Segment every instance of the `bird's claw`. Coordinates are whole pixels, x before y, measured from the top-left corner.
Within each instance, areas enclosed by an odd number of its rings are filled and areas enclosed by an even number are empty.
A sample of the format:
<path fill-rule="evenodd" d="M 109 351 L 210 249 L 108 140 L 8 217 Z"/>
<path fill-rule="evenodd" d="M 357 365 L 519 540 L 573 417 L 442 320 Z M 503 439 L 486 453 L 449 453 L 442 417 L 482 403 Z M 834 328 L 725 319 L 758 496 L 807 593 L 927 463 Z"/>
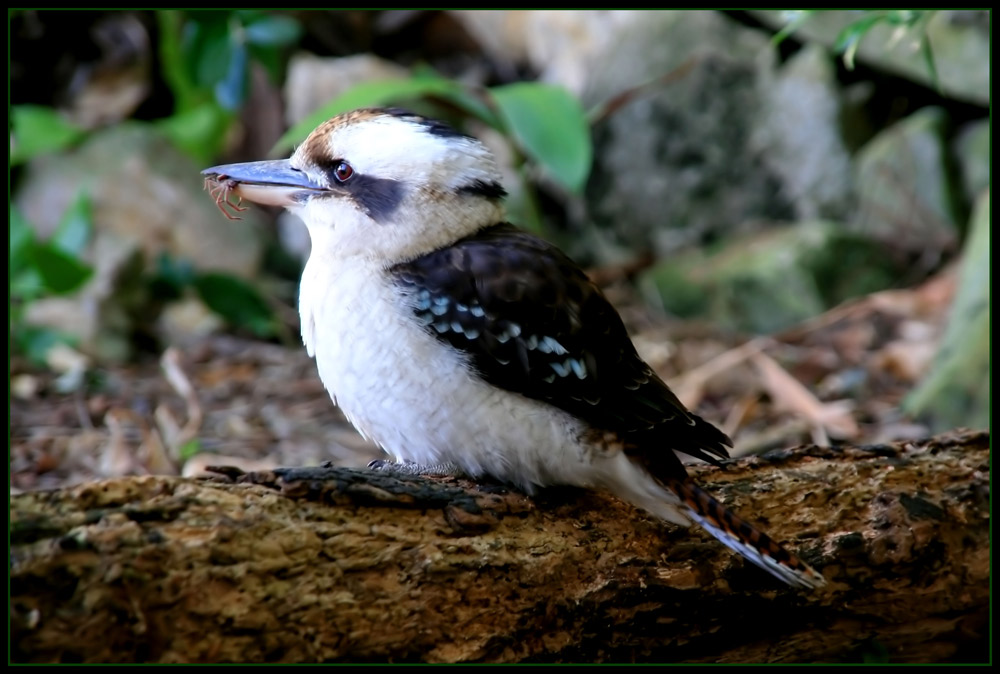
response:
<path fill-rule="evenodd" d="M 395 471 L 399 465 L 393 461 L 381 459 L 376 459 L 371 461 L 367 464 L 367 468 L 371 470 L 380 472 Z"/>

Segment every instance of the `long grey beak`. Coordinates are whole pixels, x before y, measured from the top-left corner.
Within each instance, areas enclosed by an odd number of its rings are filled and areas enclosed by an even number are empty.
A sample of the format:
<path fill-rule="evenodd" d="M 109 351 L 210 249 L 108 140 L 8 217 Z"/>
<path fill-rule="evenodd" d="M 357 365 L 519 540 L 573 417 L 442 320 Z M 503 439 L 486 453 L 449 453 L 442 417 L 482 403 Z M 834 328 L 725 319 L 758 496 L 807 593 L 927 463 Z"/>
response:
<path fill-rule="evenodd" d="M 287 207 L 299 204 L 303 201 L 304 191 L 326 191 L 327 188 L 312 181 L 305 172 L 292 168 L 288 159 L 284 159 L 221 165 L 211 167 L 200 172 L 205 176 L 218 182 L 229 181 L 236 183 L 230 186 L 233 192 L 245 199 L 256 203 Z"/>
<path fill-rule="evenodd" d="M 202 170 L 203 175 L 221 180 L 228 179 L 241 183 L 267 185 L 297 187 L 306 189 L 321 190 L 325 188 L 311 181 L 305 172 L 293 169 L 287 159 L 221 165 Z"/>

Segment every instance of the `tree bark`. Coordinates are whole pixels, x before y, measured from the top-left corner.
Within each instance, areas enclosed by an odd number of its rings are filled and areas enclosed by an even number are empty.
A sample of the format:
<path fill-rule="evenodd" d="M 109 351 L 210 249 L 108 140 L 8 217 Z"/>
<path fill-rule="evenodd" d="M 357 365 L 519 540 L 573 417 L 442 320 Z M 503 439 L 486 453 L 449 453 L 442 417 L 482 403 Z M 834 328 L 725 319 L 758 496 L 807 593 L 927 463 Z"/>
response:
<path fill-rule="evenodd" d="M 11 658 L 21 662 L 304 662 L 325 661 L 628 662 L 987 661 L 989 625 L 989 435 L 985 432 L 958 432 L 921 441 L 863 447 L 824 448 L 808 446 L 735 462 L 727 470 L 693 466 L 691 473 L 723 502 L 788 545 L 828 578 L 828 586 L 815 592 L 791 591 L 702 532 L 664 524 L 605 494 L 558 489 L 530 498 L 497 485 L 476 485 L 456 479 L 404 478 L 346 468 L 293 469 L 199 480 L 156 476 L 121 478 L 52 491 L 17 494 L 11 498 Z"/>

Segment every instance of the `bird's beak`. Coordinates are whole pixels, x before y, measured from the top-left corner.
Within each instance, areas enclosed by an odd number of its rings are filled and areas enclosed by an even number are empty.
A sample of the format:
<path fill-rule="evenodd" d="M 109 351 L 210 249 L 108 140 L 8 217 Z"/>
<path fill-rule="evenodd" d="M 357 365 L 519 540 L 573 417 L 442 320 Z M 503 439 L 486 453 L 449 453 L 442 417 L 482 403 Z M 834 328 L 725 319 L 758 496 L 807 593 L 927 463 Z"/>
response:
<path fill-rule="evenodd" d="M 217 183 L 241 198 L 260 204 L 288 207 L 301 203 L 305 195 L 310 192 L 325 191 L 327 188 L 312 181 L 305 172 L 292 168 L 289 160 L 284 159 L 221 165 L 212 167 L 201 171 L 206 179 Z"/>

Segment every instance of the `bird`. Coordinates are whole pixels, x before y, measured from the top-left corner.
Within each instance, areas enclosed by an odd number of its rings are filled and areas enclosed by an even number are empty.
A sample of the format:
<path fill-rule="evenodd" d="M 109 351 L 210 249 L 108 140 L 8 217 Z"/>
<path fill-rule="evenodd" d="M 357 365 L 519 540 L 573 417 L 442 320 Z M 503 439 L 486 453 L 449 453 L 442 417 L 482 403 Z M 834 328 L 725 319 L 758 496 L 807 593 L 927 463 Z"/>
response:
<path fill-rule="evenodd" d="M 283 207 L 305 221 L 312 247 L 302 273 L 299 297 L 302 339 L 331 398 L 357 430 L 395 459 L 373 461 L 370 468 L 416 474 L 447 474 L 497 480 L 531 494 L 543 487 L 566 485 L 606 491 L 670 523 L 689 527 L 695 522 L 736 553 L 792 587 L 810 589 L 825 584 L 823 576 L 750 523 L 731 512 L 689 477 L 678 452 L 716 463 L 728 458 L 729 436 L 689 410 L 637 352 L 616 309 L 579 266 L 553 244 L 507 222 L 503 202 L 506 194 L 494 156 L 481 141 L 443 122 L 399 108 L 363 108 L 335 116 L 317 127 L 287 159 L 220 165 L 202 171 L 220 206 L 242 209 L 242 201 Z"/>

